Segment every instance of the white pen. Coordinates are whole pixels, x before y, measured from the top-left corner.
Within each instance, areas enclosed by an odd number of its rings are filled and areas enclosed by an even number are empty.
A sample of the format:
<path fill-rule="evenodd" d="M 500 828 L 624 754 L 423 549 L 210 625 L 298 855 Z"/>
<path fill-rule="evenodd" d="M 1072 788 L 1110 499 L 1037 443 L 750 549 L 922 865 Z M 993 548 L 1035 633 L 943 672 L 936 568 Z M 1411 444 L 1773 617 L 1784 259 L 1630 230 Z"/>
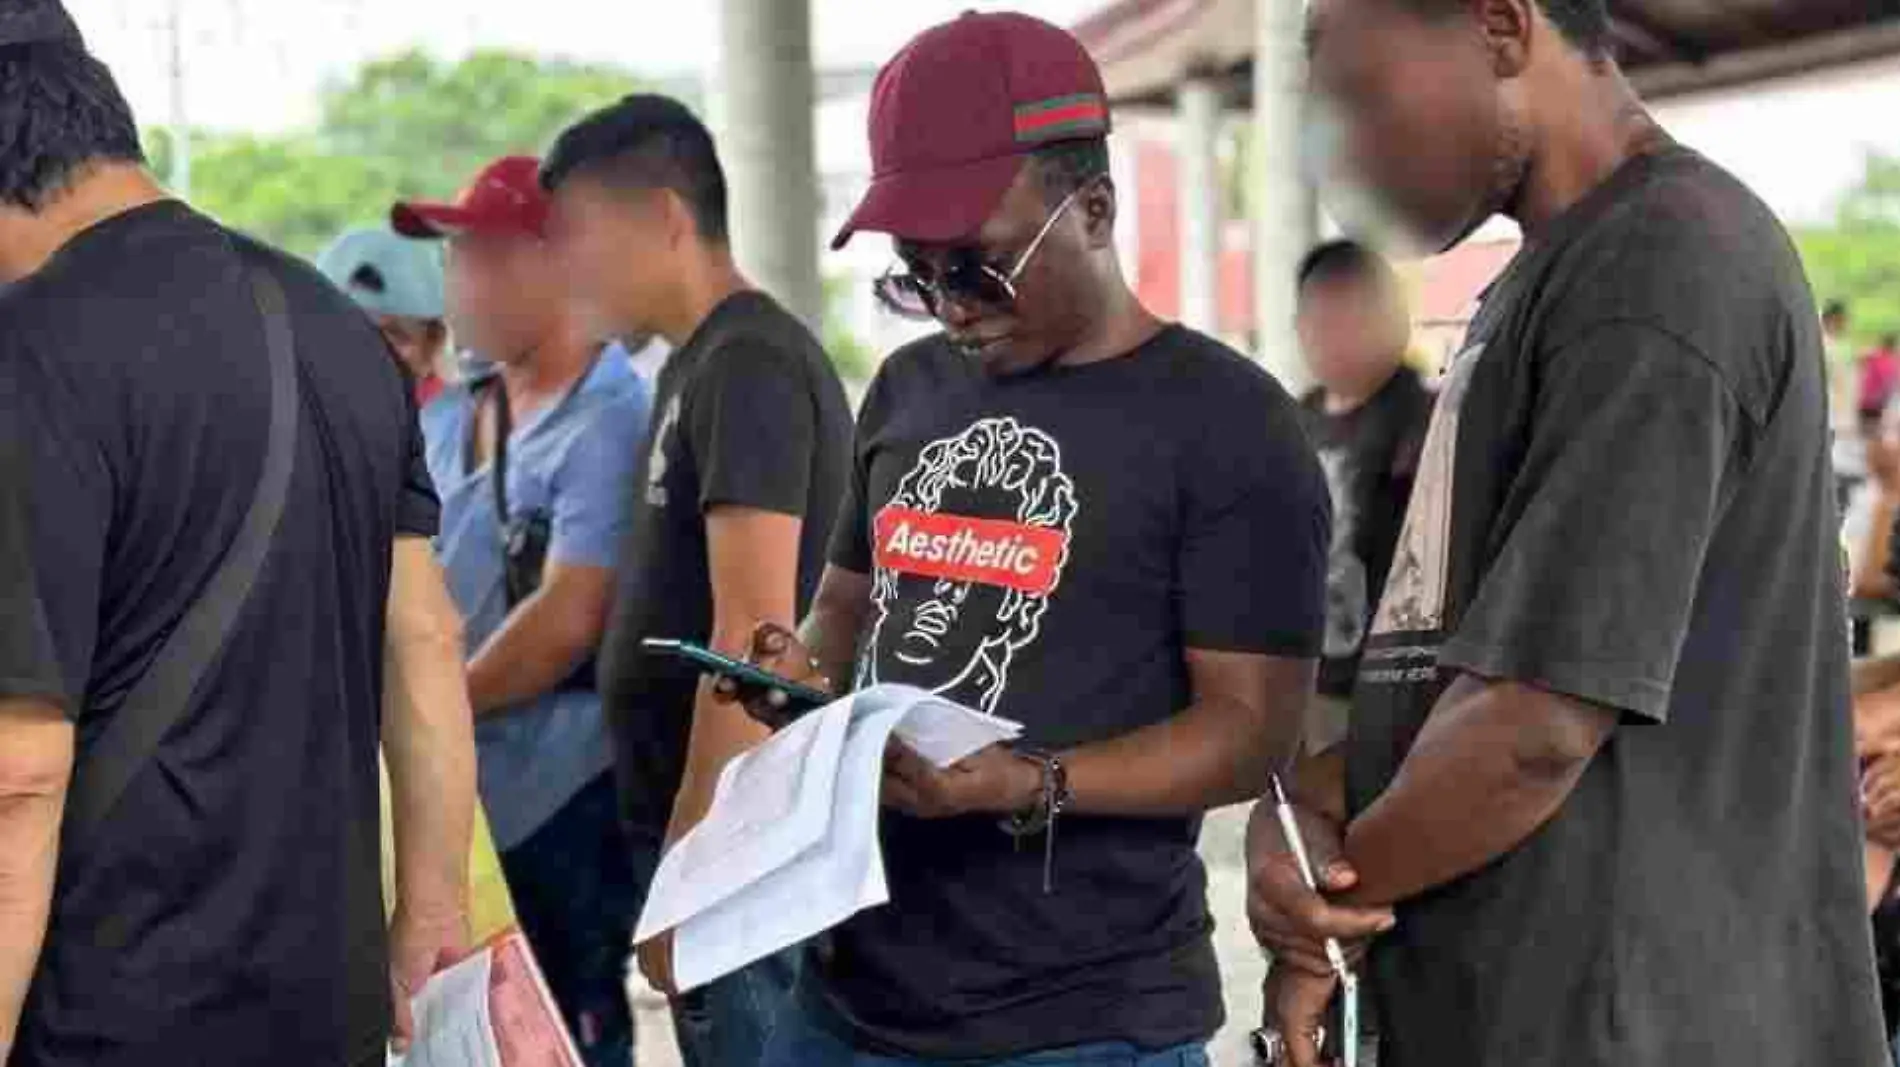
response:
<path fill-rule="evenodd" d="M 1342 948 L 1336 938 L 1327 938 L 1324 943 L 1325 956 L 1341 982 L 1342 1007 L 1341 1044 L 1344 1067 L 1356 1067 L 1359 1050 L 1358 990 L 1356 977 L 1348 965 Z M 1291 849 L 1304 882 L 1308 888 L 1318 892 L 1320 887 L 1300 831 L 1294 810 L 1286 795 L 1278 774 L 1272 774 L 1270 779 L 1277 815 L 1283 834 Z"/>

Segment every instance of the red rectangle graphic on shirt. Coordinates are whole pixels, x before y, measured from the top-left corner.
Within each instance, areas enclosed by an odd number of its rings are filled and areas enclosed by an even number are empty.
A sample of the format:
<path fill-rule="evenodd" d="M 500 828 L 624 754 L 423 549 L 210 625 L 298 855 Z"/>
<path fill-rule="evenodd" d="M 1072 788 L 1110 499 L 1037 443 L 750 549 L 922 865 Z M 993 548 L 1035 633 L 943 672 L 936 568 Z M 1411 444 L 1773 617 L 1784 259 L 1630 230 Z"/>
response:
<path fill-rule="evenodd" d="M 1032 595 L 1045 595 L 1055 587 L 1068 538 L 1062 530 L 1007 521 L 975 518 L 889 506 L 878 513 L 874 526 L 876 545 L 874 557 L 877 567 L 907 574 L 1003 587 Z"/>

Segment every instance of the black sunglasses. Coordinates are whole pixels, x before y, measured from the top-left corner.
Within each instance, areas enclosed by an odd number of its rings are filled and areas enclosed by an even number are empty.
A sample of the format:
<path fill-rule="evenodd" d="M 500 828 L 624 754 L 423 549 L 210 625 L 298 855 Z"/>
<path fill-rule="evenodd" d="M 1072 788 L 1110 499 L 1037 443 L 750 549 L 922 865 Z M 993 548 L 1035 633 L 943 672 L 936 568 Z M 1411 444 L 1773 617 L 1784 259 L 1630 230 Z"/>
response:
<path fill-rule="evenodd" d="M 1018 297 L 1017 284 L 1022 274 L 1055 225 L 1083 190 L 1077 189 L 1069 194 L 1049 215 L 1036 235 L 1007 272 L 983 262 L 975 249 L 960 250 L 935 277 L 926 278 L 910 272 L 890 272 L 873 282 L 874 294 L 885 308 L 898 316 L 919 321 L 935 319 L 944 303 L 951 301 L 993 308 L 1006 308 L 1014 305 Z"/>

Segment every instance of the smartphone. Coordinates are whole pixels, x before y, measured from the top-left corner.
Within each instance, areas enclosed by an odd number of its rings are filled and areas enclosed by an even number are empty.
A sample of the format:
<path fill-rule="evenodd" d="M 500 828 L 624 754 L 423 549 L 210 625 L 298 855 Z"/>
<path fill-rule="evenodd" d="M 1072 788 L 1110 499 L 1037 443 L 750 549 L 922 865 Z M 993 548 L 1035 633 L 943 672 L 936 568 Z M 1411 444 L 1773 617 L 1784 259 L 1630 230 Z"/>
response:
<path fill-rule="evenodd" d="M 818 689 L 780 677 L 757 666 L 722 654 L 693 643 L 669 639 L 648 638 L 642 641 L 642 648 L 647 654 L 671 657 L 684 660 L 697 666 L 705 673 L 732 680 L 742 688 L 763 691 L 777 690 L 785 694 L 784 713 L 790 718 L 831 703 L 835 697 Z"/>

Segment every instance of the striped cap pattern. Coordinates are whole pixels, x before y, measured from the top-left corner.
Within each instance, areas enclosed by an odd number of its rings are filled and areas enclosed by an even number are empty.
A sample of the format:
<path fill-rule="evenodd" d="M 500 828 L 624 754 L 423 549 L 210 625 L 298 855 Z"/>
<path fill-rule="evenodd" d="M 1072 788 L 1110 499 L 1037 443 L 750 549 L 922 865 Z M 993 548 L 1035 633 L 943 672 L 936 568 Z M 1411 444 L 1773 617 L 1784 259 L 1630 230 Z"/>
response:
<path fill-rule="evenodd" d="M 1107 133 L 1108 111 L 1106 101 L 1098 94 L 1085 93 L 1062 96 L 1014 107 L 1014 139 L 1020 144 L 1032 144 L 1058 140 L 1097 136 Z"/>

